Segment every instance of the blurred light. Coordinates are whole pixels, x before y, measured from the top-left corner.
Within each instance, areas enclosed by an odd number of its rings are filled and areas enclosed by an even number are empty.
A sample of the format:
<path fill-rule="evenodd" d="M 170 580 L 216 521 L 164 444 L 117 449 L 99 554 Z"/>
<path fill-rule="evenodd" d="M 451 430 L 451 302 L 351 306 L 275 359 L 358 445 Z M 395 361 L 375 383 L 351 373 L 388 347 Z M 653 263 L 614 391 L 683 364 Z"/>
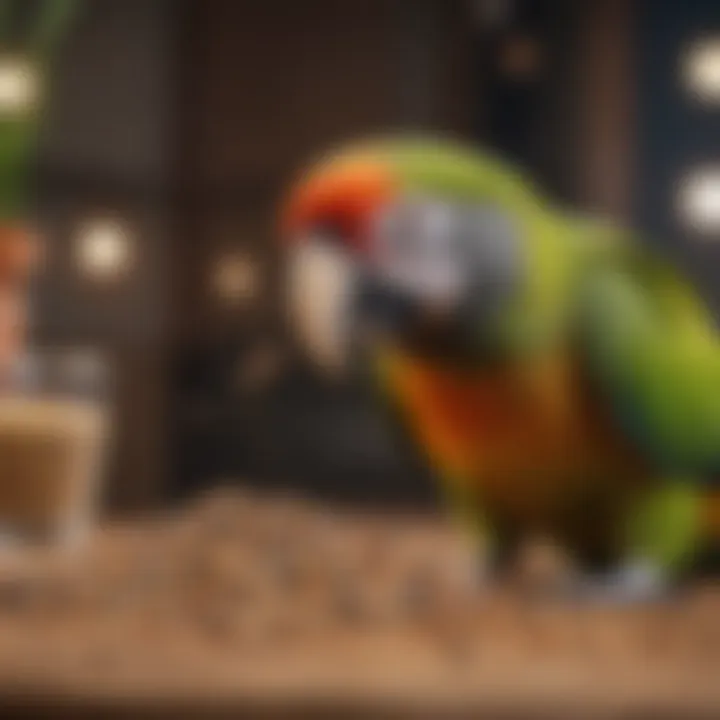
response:
<path fill-rule="evenodd" d="M 77 266 L 84 275 L 95 281 L 106 282 L 116 281 L 128 273 L 131 267 L 133 259 L 132 247 L 127 229 L 117 219 L 105 218 L 87 221 L 80 228 L 75 241 L 75 253 Z"/>
<path fill-rule="evenodd" d="M 214 291 L 221 300 L 228 304 L 236 304 L 253 300 L 260 293 L 261 274 L 255 259 L 245 252 L 237 252 L 221 257 L 216 263 L 211 281 Z"/>
<path fill-rule="evenodd" d="M 694 171 L 685 177 L 679 187 L 679 207 L 685 222 L 690 228 L 705 234 L 717 234 L 720 229 L 720 166 Z"/>
<path fill-rule="evenodd" d="M 39 91 L 38 73 L 30 62 L 21 58 L 13 57 L 1 57 L 0 62 L 0 113 L 4 115 L 20 113 L 31 109 L 37 102 Z"/>
<path fill-rule="evenodd" d="M 713 38 L 705 38 L 694 43 L 689 49 L 685 56 L 683 72 L 684 80 L 691 95 L 704 102 L 711 103 L 720 103 L 720 37 Z"/>

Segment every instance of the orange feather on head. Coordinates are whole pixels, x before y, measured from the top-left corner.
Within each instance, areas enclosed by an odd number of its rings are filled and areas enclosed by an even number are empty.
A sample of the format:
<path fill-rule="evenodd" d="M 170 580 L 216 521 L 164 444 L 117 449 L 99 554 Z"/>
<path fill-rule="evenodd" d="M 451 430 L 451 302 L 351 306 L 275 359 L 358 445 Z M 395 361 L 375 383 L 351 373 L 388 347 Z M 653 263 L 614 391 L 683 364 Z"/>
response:
<path fill-rule="evenodd" d="M 321 165 L 298 183 L 292 191 L 282 214 L 281 229 L 283 236 L 287 238 L 299 237 L 314 227 L 329 227 L 336 231 L 356 250 L 362 250 L 366 247 L 370 222 L 375 211 L 394 196 L 397 192 L 397 184 L 388 168 L 380 162 L 365 158 L 354 158 L 337 160 Z"/>

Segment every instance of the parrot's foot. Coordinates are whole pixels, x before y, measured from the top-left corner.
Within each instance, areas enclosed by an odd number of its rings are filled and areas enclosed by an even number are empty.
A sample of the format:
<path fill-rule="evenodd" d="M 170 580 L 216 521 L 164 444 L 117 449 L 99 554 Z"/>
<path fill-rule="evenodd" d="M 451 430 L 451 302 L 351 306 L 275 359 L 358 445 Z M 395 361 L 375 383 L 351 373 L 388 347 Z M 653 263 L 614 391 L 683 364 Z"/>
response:
<path fill-rule="evenodd" d="M 570 596 L 582 602 L 596 603 L 606 605 L 623 605 L 653 603 L 668 599 L 671 593 L 671 584 L 667 575 L 660 567 L 648 561 L 636 560 L 622 565 L 614 570 L 602 574 L 582 575 L 571 582 Z"/>

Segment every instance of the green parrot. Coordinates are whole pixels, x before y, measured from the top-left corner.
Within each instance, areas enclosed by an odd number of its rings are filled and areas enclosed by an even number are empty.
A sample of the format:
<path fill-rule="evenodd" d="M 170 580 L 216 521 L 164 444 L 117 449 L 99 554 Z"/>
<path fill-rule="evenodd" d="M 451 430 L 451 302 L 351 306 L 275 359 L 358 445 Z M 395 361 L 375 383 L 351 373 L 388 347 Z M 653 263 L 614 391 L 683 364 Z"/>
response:
<path fill-rule="evenodd" d="M 367 372 L 418 454 L 429 462 L 451 507 L 489 549 L 489 568 L 500 573 L 511 567 L 524 540 L 541 535 L 567 550 L 582 571 L 576 587 L 593 596 L 634 600 L 654 597 L 677 585 L 720 537 L 720 496 L 712 479 L 720 468 L 720 349 L 711 316 L 688 282 L 669 264 L 617 227 L 580 219 L 553 206 L 522 175 L 491 154 L 442 140 L 394 138 L 350 145 L 312 165 L 294 185 L 281 215 L 288 254 L 288 308 L 300 341 L 319 366 L 337 375 L 357 366 Z"/>

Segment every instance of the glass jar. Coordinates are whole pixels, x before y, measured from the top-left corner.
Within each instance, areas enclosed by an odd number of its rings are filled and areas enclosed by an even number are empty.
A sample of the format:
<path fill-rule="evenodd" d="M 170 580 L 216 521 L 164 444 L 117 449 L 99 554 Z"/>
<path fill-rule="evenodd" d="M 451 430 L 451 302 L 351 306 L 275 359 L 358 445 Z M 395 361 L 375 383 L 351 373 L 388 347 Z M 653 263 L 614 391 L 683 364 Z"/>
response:
<path fill-rule="evenodd" d="M 103 465 L 111 429 L 110 417 L 107 411 L 108 383 L 107 365 L 96 352 L 68 348 L 31 352 L 18 360 L 0 396 L 0 540 L 11 543 L 40 541 L 63 544 L 76 544 L 86 536 L 96 517 Z"/>

